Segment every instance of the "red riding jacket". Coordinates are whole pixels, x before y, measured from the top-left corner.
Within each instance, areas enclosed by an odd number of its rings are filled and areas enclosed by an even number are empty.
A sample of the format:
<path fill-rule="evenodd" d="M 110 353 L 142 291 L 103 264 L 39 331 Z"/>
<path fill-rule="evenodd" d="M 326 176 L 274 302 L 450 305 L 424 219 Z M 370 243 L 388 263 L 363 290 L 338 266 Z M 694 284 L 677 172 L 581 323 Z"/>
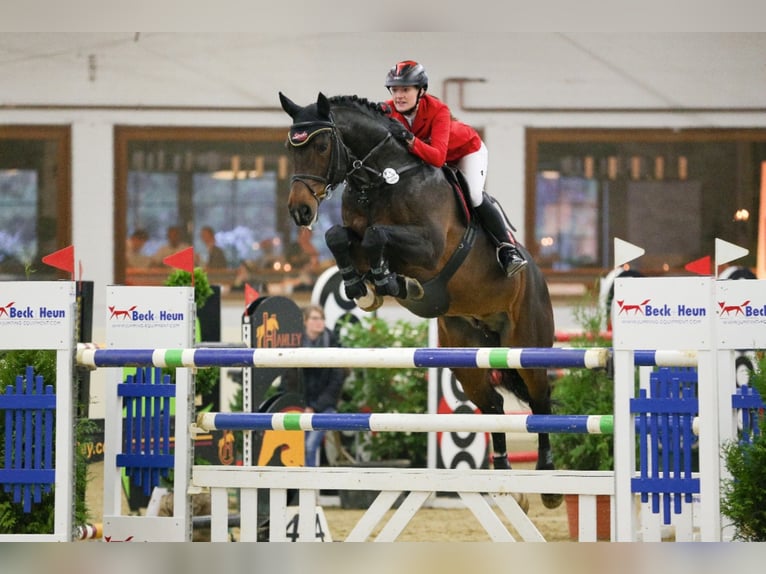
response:
<path fill-rule="evenodd" d="M 426 162 L 436 167 L 440 167 L 446 163 L 454 163 L 467 154 L 477 151 L 481 145 L 481 138 L 474 128 L 454 118 L 451 113 L 448 106 L 435 97 L 426 93 L 421 97 L 413 123 L 411 128 L 404 116 L 396 111 L 392 99 L 386 102 L 390 110 L 390 116 L 396 119 L 413 132 L 416 137 L 411 148 L 411 152 Z"/>

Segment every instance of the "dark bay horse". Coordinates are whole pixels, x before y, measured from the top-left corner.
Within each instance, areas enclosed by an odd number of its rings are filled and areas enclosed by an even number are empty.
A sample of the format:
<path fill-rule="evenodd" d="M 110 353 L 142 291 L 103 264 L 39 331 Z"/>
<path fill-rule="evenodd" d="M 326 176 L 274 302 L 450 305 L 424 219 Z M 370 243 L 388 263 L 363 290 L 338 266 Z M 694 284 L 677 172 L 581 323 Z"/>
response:
<path fill-rule="evenodd" d="M 340 270 L 347 295 L 367 311 L 379 307 L 385 296 L 394 296 L 399 303 L 421 317 L 438 317 L 439 345 L 445 347 L 551 347 L 554 341 L 553 309 L 544 277 L 525 249 L 521 248 L 530 264 L 514 276 L 508 279 L 497 263 L 494 246 L 473 220 L 460 195 L 455 192 L 448 171 L 430 166 L 414 156 L 391 135 L 392 120 L 382 106 L 354 96 L 327 97 L 320 93 L 316 102 L 302 108 L 280 92 L 281 106 L 293 120 L 288 140 L 294 166 L 287 208 L 296 224 L 309 227 L 316 221 L 320 204 L 336 186 L 345 183 L 342 199 L 342 225 L 329 229 L 325 238 Z M 551 414 L 550 389 L 546 369 L 496 370 L 457 367 L 453 371 L 469 399 L 484 413 L 503 414 L 503 398 L 494 385 L 501 385 L 529 404 L 534 414 Z M 509 468 L 504 433 L 493 433 L 494 468 Z M 538 469 L 553 469 L 548 434 L 538 434 Z M 552 508 L 560 505 L 561 495 L 542 495 L 545 505 Z"/>

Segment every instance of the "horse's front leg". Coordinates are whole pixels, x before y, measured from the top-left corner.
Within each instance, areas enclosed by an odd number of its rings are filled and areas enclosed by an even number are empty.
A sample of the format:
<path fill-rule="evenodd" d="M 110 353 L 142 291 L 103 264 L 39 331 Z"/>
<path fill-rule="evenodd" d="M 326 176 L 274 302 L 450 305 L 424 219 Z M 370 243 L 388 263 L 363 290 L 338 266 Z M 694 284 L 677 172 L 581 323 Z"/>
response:
<path fill-rule="evenodd" d="M 417 246 L 422 240 L 417 228 L 386 226 L 375 226 L 367 229 L 361 244 L 371 268 L 371 272 L 376 292 L 381 295 L 388 295 L 404 299 L 421 300 L 424 294 L 422 285 L 417 279 L 398 274 L 390 270 L 389 253 L 395 253 L 399 260 L 419 263 L 423 255 L 423 250 L 418 251 Z"/>
<path fill-rule="evenodd" d="M 325 240 L 327 245 L 334 257 L 343 281 L 346 297 L 357 302 L 358 306 L 365 311 L 372 311 L 381 306 L 383 301 L 382 297 L 378 296 L 368 283 L 364 282 L 364 277 L 354 265 L 352 254 L 352 245 L 358 244 L 358 240 L 347 227 L 336 225 L 326 231 Z"/>
<path fill-rule="evenodd" d="M 389 263 L 386 253 L 386 248 L 388 241 L 386 232 L 381 228 L 375 227 L 371 227 L 366 230 L 361 244 L 371 268 L 371 274 L 373 279 L 376 292 L 381 295 L 388 295 L 396 297 L 400 295 L 400 286 L 397 280 L 397 275 L 389 270 Z"/>

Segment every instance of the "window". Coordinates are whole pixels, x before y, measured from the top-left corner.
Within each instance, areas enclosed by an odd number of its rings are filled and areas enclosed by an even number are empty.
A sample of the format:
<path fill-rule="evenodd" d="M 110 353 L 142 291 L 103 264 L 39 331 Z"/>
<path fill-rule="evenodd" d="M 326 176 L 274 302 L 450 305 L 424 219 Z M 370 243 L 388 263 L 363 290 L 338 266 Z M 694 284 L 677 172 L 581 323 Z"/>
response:
<path fill-rule="evenodd" d="M 116 281 L 130 283 L 138 281 L 135 276 L 140 272 L 127 263 L 128 238 L 136 229 L 146 231 L 148 238 L 141 248 L 142 260 L 149 269 L 140 271 L 142 283 L 163 281 L 169 269 L 161 264 L 160 249 L 167 241 L 168 228 L 180 227 L 182 246 L 193 245 L 202 265 L 207 261 L 208 248 L 200 236 L 200 230 L 205 226 L 213 227 L 216 243 L 225 253 L 229 284 L 240 271 L 256 282 L 268 281 L 285 274 L 295 275 L 301 249 L 298 245 L 298 229 L 289 217 L 286 207 L 289 188 L 288 159 L 284 146 L 286 130 L 282 129 L 200 129 L 160 128 L 149 129 L 120 127 L 116 129 L 117 205 L 115 220 Z M 319 220 L 312 233 L 311 240 L 326 264 L 333 259 L 324 242 L 324 230 L 340 220 L 340 199 L 324 203 Z"/>
<path fill-rule="evenodd" d="M 713 253 L 715 237 L 747 247 L 752 254 L 740 264 L 754 266 L 757 246 L 760 194 L 760 164 L 766 160 L 766 130 L 561 130 L 529 129 L 527 133 L 527 245 L 549 277 L 597 277 L 613 265 L 612 240 L 617 237 L 643 247 L 647 253 L 635 263 L 646 275 L 682 271 L 686 263 Z"/>
<path fill-rule="evenodd" d="M 0 130 L 0 277 L 5 280 L 38 279 L 56 279 L 61 273 L 42 263 L 42 257 L 71 244 L 70 151 L 70 129 L 63 127 L 20 126 L 2 126 Z"/>

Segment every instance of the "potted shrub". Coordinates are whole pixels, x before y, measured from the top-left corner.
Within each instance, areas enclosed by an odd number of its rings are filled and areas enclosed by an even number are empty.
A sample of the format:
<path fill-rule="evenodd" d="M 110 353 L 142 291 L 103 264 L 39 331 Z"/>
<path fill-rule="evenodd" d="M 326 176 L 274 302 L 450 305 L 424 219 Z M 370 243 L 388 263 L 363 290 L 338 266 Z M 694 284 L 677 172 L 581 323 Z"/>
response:
<path fill-rule="evenodd" d="M 732 478 L 722 481 L 721 506 L 721 513 L 729 519 L 735 531 L 734 539 L 749 542 L 766 542 L 766 465 L 766 418 L 763 399 L 766 395 L 766 356 L 761 351 L 758 363 L 758 369 L 751 374 L 750 385 L 760 394 L 762 406 L 756 414 L 760 430 L 751 440 L 737 440 L 725 444 L 722 451 L 724 463 Z"/>
<path fill-rule="evenodd" d="M 564 372 L 554 381 L 551 395 L 554 411 L 558 414 L 601 415 L 613 413 L 614 392 L 612 376 L 605 369 L 572 369 Z M 550 435 L 554 464 L 557 469 L 584 470 L 613 470 L 614 464 L 613 452 L 614 444 L 613 435 L 601 435 L 554 433 Z M 577 323 L 582 329 L 582 334 L 572 339 L 572 347 L 608 347 L 612 344 L 601 335 L 607 312 L 587 297 L 574 306 L 573 315 Z M 610 536 L 610 502 L 608 496 L 598 496 L 597 500 L 598 522 L 598 539 L 608 540 Z M 569 520 L 570 537 L 577 540 L 579 527 L 578 514 L 578 495 L 565 495 Z"/>
<path fill-rule="evenodd" d="M 422 368 L 388 369 L 349 368 L 338 412 L 409 413 L 419 414 L 427 412 L 428 404 L 427 370 Z M 352 464 L 367 466 L 425 467 L 427 463 L 427 434 L 397 432 L 365 433 L 356 432 L 342 435 L 345 440 L 341 440 Z M 393 347 L 423 347 L 427 345 L 428 335 L 428 322 L 411 323 L 403 320 L 392 322 L 370 315 L 357 322 L 346 322 L 339 328 L 342 347 L 372 348 Z M 375 492 L 361 491 L 345 492 L 341 490 L 340 494 L 342 508 L 366 508 L 374 500 Z"/>

